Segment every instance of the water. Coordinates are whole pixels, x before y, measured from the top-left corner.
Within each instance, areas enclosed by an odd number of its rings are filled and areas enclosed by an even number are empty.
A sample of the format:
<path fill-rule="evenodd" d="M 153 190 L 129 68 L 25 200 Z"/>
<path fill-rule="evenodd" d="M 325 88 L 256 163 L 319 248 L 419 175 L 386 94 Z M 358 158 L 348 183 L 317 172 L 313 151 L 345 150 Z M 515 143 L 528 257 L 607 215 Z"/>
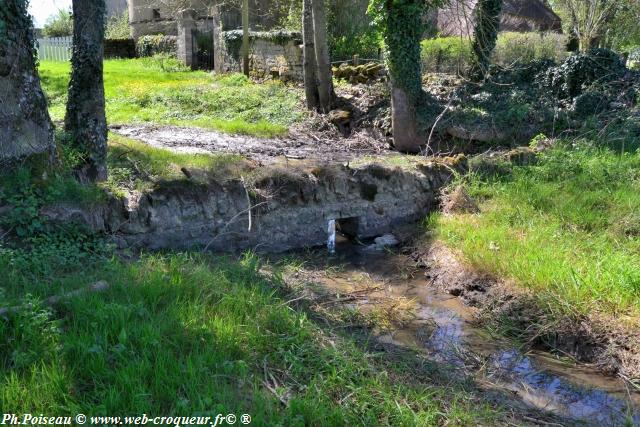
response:
<path fill-rule="evenodd" d="M 522 352 L 509 342 L 489 335 L 485 330 L 474 325 L 474 312 L 457 298 L 430 288 L 421 271 L 411 271 L 408 260 L 399 255 L 363 251 L 350 244 L 338 243 L 338 256 L 328 261 L 324 257 L 317 258 L 340 267 L 318 280 L 327 291 L 361 296 L 352 305 L 365 312 L 386 298 L 405 298 L 413 302 L 415 317 L 392 331 L 378 334 L 378 340 L 385 343 L 418 348 L 440 362 L 467 368 L 476 363 L 475 376 L 479 382 L 493 388 L 508 391 L 529 406 L 550 412 L 562 417 L 598 426 L 640 425 L 640 393 L 629 390 L 623 381 L 602 375 L 588 367 L 560 360 L 545 352 Z"/>

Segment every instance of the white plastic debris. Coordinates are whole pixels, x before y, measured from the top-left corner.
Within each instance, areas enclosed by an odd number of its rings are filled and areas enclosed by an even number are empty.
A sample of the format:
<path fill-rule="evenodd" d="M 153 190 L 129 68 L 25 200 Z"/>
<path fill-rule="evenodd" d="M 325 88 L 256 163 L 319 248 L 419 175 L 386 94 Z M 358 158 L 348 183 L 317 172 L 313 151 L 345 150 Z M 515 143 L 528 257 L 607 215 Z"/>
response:
<path fill-rule="evenodd" d="M 335 254 L 336 250 L 336 221 L 332 219 L 333 220 L 329 220 L 328 225 L 328 234 L 327 247 L 329 254 Z"/>

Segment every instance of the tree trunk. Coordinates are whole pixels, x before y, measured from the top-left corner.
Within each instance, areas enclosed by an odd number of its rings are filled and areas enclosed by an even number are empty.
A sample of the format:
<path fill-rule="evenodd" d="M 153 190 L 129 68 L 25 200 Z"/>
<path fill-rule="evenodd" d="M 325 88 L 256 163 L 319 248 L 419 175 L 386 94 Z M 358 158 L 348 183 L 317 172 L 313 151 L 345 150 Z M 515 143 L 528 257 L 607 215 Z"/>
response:
<path fill-rule="evenodd" d="M 420 42 L 423 34 L 422 29 L 422 17 L 425 11 L 424 0 L 411 0 L 399 4 L 393 1 L 388 1 L 385 6 L 384 40 L 387 48 L 386 61 L 390 78 L 392 102 L 392 124 L 394 145 L 398 151 L 414 153 L 419 152 L 426 139 L 426 133 L 421 131 L 418 125 L 418 116 L 419 108 L 425 97 L 422 87 Z"/>
<path fill-rule="evenodd" d="M 93 182 L 107 180 L 106 158 L 107 154 L 107 131 L 103 77 L 103 46 L 105 15 L 105 0 L 73 0 L 74 27 L 71 80 L 69 84 L 68 99 L 65 121 L 65 128 L 70 136 L 72 145 L 84 155 L 83 163 L 77 172 L 80 180 Z"/>
<path fill-rule="evenodd" d="M 472 47 L 474 55 L 474 59 L 470 74 L 473 79 L 480 80 L 486 78 L 489 70 L 491 55 L 495 47 L 499 30 L 500 22 L 500 17 L 502 10 L 502 0 L 479 0 L 474 12 L 475 14 L 474 37 Z"/>
<path fill-rule="evenodd" d="M 418 153 L 422 144 L 424 144 L 424 136 L 419 132 L 417 124 L 416 108 L 413 103 L 409 94 L 402 87 L 392 87 L 391 94 L 392 116 L 392 126 L 394 145 L 398 151 L 410 153 Z"/>
<path fill-rule="evenodd" d="M 331 110 L 333 101 L 333 90 L 331 66 L 328 47 L 326 22 L 324 0 L 311 0 L 313 21 L 313 28 L 316 58 L 317 74 L 320 108 L 321 112 L 327 113 Z"/>
<path fill-rule="evenodd" d="M 249 65 L 249 46 L 250 42 L 249 37 L 249 0 L 243 0 L 242 13 L 242 25 L 243 29 L 242 50 L 243 72 L 248 78 L 250 74 Z"/>
<path fill-rule="evenodd" d="M 0 2 L 0 156 L 0 166 L 18 161 L 26 157 L 36 155 L 41 156 L 45 166 L 49 166 L 55 159 L 54 131 L 48 112 L 45 96 L 42 91 L 34 57 L 32 23 L 26 8 L 26 2 L 22 0 L 5 0 Z"/>
<path fill-rule="evenodd" d="M 303 68 L 306 103 L 308 110 L 317 109 L 319 105 L 319 98 L 315 56 L 315 50 L 311 1 L 313 0 L 303 0 L 303 19 L 302 23 L 303 35 Z"/>

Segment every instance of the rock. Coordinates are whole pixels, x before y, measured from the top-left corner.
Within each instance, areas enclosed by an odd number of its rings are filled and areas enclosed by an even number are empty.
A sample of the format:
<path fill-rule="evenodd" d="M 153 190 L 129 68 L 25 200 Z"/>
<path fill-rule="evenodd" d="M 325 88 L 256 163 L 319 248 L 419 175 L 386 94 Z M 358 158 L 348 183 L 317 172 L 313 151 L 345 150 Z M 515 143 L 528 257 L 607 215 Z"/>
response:
<path fill-rule="evenodd" d="M 396 246 L 400 243 L 396 237 L 392 234 L 385 234 L 385 235 L 378 237 L 374 239 L 375 244 L 384 248 L 385 247 L 391 247 Z"/>

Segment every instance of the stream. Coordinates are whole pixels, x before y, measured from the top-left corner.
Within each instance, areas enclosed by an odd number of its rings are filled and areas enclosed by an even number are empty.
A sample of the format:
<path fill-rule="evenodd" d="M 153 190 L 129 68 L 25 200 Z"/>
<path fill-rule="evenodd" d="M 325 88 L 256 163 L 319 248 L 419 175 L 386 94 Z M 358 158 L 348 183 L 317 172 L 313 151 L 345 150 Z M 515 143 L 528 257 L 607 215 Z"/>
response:
<path fill-rule="evenodd" d="M 456 297 L 430 288 L 423 271 L 410 267 L 408 257 L 388 251 L 375 251 L 370 247 L 354 245 L 343 239 L 337 243 L 336 254 L 327 258 L 326 250 L 312 252 L 306 268 L 316 266 L 313 282 L 325 293 L 338 296 L 350 295 L 345 308 L 355 309 L 365 313 L 383 305 L 385 301 L 405 301 L 413 307 L 413 317 L 390 330 L 374 332 L 379 342 L 417 349 L 428 354 L 434 360 L 470 371 L 478 383 L 489 388 L 503 391 L 530 407 L 551 413 L 559 417 L 586 425 L 603 426 L 640 425 L 640 393 L 631 389 L 621 380 L 601 374 L 590 367 L 540 351 L 522 352 L 513 342 L 490 334 L 474 322 L 474 309 L 466 306 Z"/>

